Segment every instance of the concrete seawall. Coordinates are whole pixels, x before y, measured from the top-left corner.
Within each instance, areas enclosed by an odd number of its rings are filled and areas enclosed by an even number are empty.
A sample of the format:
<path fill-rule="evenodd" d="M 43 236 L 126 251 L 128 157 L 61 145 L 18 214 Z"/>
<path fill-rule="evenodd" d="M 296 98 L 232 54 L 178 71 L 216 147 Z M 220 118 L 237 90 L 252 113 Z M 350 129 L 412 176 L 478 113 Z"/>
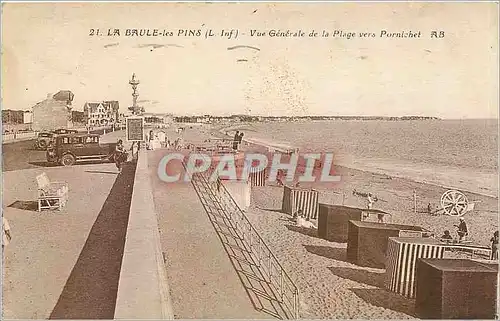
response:
<path fill-rule="evenodd" d="M 115 319 L 174 319 L 164 263 L 161 248 L 157 217 L 155 210 L 151 185 L 148 170 L 148 163 L 146 151 L 142 150 L 139 155 L 133 190 L 126 240 L 119 282 L 115 313 Z"/>

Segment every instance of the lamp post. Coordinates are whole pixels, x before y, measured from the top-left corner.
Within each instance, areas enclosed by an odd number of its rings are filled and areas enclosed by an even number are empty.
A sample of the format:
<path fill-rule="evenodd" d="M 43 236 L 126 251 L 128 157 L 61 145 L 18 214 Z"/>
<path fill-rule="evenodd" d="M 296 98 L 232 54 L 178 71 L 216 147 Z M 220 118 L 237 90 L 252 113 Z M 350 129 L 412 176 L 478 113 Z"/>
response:
<path fill-rule="evenodd" d="M 133 93 L 132 92 L 133 102 L 132 106 L 128 107 L 128 108 L 132 113 L 134 115 L 140 115 L 141 111 L 141 109 L 137 104 L 137 99 L 139 95 L 137 91 L 137 88 L 140 83 L 140 82 L 136 77 L 135 73 L 133 73 L 132 78 L 129 82 L 129 83 L 132 87 Z"/>
<path fill-rule="evenodd" d="M 128 107 L 128 108 L 132 113 L 134 115 L 140 115 L 144 111 L 143 108 L 139 107 L 137 104 L 137 99 L 139 95 L 137 91 L 137 88 L 140 83 L 140 82 L 136 77 L 135 73 L 133 73 L 132 77 L 129 83 L 131 86 L 133 91 L 132 93 L 133 101 L 132 106 Z M 134 159 L 137 159 L 139 150 L 140 150 L 140 143 L 141 142 L 137 141 L 137 152 L 135 156 L 134 154 L 134 150 L 135 140 L 132 145 L 132 154 Z"/>

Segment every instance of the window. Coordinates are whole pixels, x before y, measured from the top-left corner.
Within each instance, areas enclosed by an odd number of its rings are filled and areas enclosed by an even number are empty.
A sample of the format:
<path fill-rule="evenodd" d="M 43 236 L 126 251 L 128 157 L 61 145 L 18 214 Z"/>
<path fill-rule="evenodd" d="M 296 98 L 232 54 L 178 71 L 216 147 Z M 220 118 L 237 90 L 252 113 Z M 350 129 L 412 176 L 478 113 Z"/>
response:
<path fill-rule="evenodd" d="M 98 143 L 98 137 L 88 136 L 87 136 L 85 140 L 85 143 L 89 144 L 92 143 Z"/>
<path fill-rule="evenodd" d="M 83 142 L 82 137 L 71 137 L 70 140 L 71 143 L 74 144 L 82 144 Z"/>

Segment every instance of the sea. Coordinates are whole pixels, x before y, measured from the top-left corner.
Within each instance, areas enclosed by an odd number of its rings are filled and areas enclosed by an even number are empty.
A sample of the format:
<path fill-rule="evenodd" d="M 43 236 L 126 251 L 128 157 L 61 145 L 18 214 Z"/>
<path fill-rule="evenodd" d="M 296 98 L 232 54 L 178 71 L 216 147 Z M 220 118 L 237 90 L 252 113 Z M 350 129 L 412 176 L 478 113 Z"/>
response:
<path fill-rule="evenodd" d="M 468 119 L 466 120 L 417 120 L 399 121 L 377 120 L 345 120 L 253 123 L 241 127 L 245 137 L 262 141 L 268 141 L 295 146 L 302 152 L 334 152 L 338 165 L 410 179 L 415 181 L 433 184 L 498 198 L 498 142 L 499 128 L 497 119 Z"/>

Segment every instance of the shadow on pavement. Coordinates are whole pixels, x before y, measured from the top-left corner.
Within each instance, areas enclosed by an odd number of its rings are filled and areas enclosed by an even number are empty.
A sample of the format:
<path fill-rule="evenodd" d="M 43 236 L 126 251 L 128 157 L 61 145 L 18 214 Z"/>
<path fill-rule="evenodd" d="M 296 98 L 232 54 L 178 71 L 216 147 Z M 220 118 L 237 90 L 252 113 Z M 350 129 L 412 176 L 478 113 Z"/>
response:
<path fill-rule="evenodd" d="M 47 162 L 45 161 L 34 161 L 32 162 L 28 162 L 28 164 L 40 167 L 53 167 L 60 166 L 59 164 Z"/>
<path fill-rule="evenodd" d="M 52 163 L 45 161 L 35 161 L 31 162 L 27 162 L 31 165 L 37 166 L 40 167 L 59 167 L 57 166 L 64 167 L 61 165 L 56 163 Z M 71 166 L 91 165 L 107 163 L 111 163 L 111 162 L 106 160 L 102 161 L 96 160 L 98 161 L 82 161 L 74 164 Z"/>
<path fill-rule="evenodd" d="M 92 228 L 85 244 L 75 265 L 51 314 L 49 319 L 113 319 L 114 316 L 118 285 L 125 242 L 136 165 L 132 163 L 126 163 L 117 178 Z"/>
<path fill-rule="evenodd" d="M 116 171 L 102 171 L 92 170 L 88 170 L 84 172 L 88 173 L 92 173 L 105 174 L 112 174 L 116 175 L 119 173 Z"/>
<path fill-rule="evenodd" d="M 22 201 L 18 200 L 7 206 L 8 207 L 24 210 L 33 211 L 38 211 L 38 202 L 36 201 Z"/>

